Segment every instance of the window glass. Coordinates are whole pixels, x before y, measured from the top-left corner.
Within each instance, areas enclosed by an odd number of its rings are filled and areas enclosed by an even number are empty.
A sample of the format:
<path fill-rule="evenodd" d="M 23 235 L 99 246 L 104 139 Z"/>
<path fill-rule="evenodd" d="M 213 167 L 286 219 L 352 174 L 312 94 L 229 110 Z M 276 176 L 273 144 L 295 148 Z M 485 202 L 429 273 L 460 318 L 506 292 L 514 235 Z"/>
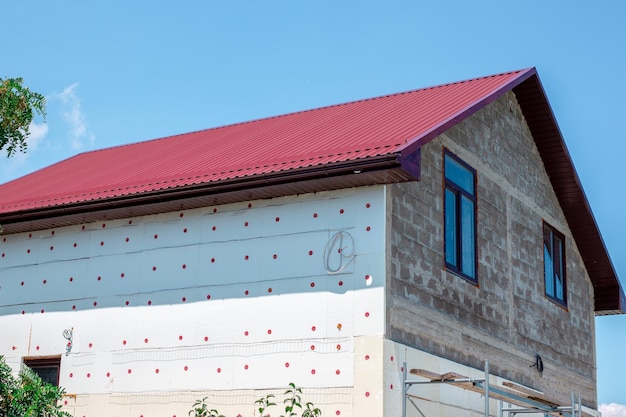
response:
<path fill-rule="evenodd" d="M 554 281 L 548 278 L 553 276 L 553 264 L 552 257 L 549 250 L 548 246 L 544 244 L 544 274 L 546 278 L 546 294 L 553 297 L 555 296 L 554 287 Z"/>
<path fill-rule="evenodd" d="M 445 183 L 444 206 L 445 265 L 447 269 L 451 270 L 472 281 L 476 281 L 476 261 L 477 257 L 476 248 L 476 201 L 475 190 L 476 176 L 474 171 L 447 151 L 444 154 Z"/>
<path fill-rule="evenodd" d="M 456 212 L 456 193 L 446 188 L 445 207 L 445 229 L 446 263 L 457 266 L 457 253 L 456 249 L 457 235 L 457 226 L 456 221 L 457 217 Z"/>
<path fill-rule="evenodd" d="M 59 379 L 60 361 L 60 357 L 55 357 L 53 358 L 32 358 L 24 359 L 24 364 L 33 370 L 37 374 L 40 376 L 43 381 L 49 383 L 58 387 Z"/>
<path fill-rule="evenodd" d="M 560 256 L 556 256 L 554 264 L 555 272 L 554 270 L 555 282 L 555 295 L 557 299 L 562 300 L 564 299 L 563 288 L 564 290 L 563 273 L 563 269 L 562 260 Z M 562 241 L 558 237 L 554 237 L 555 250 L 554 253 L 559 254 L 563 254 L 563 248 Z"/>
<path fill-rule="evenodd" d="M 448 155 L 446 155 L 445 162 L 445 166 L 446 178 L 454 183 L 465 191 L 473 195 L 474 193 L 474 177 L 473 173 L 458 162 Z"/>
<path fill-rule="evenodd" d="M 49 383 L 53 385 L 57 385 L 58 383 L 59 376 L 57 367 L 51 367 L 48 366 L 44 367 L 36 367 L 32 368 L 41 378 L 45 382 Z"/>
<path fill-rule="evenodd" d="M 462 252 L 462 272 L 470 277 L 474 277 L 475 260 L 474 241 L 475 237 L 474 226 L 475 228 L 474 219 L 474 202 L 465 196 L 461 196 L 461 213 L 462 235 L 462 240 L 461 244 Z"/>
<path fill-rule="evenodd" d="M 543 227 L 544 261 L 544 270 L 545 292 L 548 297 L 566 306 L 567 290 L 566 292 L 565 247 L 564 236 L 559 232 L 544 222 Z"/>

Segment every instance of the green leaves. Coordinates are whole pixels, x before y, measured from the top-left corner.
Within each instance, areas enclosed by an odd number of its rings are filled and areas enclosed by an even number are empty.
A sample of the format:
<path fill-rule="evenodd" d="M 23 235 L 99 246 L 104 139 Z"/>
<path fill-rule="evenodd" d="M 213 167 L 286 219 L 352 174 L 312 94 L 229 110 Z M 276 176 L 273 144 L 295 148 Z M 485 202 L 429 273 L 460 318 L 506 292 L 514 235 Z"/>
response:
<path fill-rule="evenodd" d="M 217 409 L 209 409 L 207 403 L 206 404 L 208 397 L 205 397 L 201 400 L 197 400 L 194 404 L 192 410 L 189 411 L 189 416 L 194 417 L 226 417 L 218 413 Z"/>
<path fill-rule="evenodd" d="M 11 369 L 6 363 L 4 357 L 0 355 L 0 416 L 7 417 L 72 417 L 69 413 L 62 411 L 59 402 L 64 392 L 63 389 L 42 381 L 40 377 L 28 367 L 24 366 L 20 372 L 18 378 L 14 377 Z"/>
<path fill-rule="evenodd" d="M 305 409 L 302 414 L 302 417 L 321 417 L 322 414 L 320 409 L 314 406 L 315 405 L 311 402 L 307 402 L 305 406 Z"/>
<path fill-rule="evenodd" d="M 18 150 L 24 153 L 27 147 L 26 139 L 29 133 L 28 129 L 36 113 L 40 115 L 45 119 L 45 111 L 46 101 L 44 96 L 38 93 L 31 91 L 22 85 L 24 79 L 20 78 L 7 78 L 5 79 L 0 79 L 0 150 L 6 149 L 7 157 L 11 156 Z"/>
<path fill-rule="evenodd" d="M 280 417 L 297 417 L 300 409 L 302 417 L 321 417 L 322 414 L 320 409 L 315 407 L 313 403 L 309 402 L 305 403 L 304 409 L 302 405 L 302 389 L 298 387 L 293 383 L 289 383 L 287 390 L 284 393 L 284 401 L 283 399 L 284 413 Z M 225 417 L 219 413 L 216 409 L 209 409 L 207 403 L 207 396 L 201 400 L 196 401 L 189 413 L 189 417 Z M 262 417 L 270 417 L 268 410 L 272 407 L 278 406 L 274 401 L 275 395 L 271 394 L 265 396 L 255 401 L 254 415 Z"/>
<path fill-rule="evenodd" d="M 268 408 L 277 404 L 273 402 L 272 403 L 272 398 L 276 397 L 272 394 L 269 394 L 255 401 L 255 405 L 259 408 L 257 408 L 260 416 L 264 417 L 269 416 L 269 414 L 263 415 L 264 411 Z"/>
<path fill-rule="evenodd" d="M 289 383 L 289 388 L 285 392 L 286 399 L 284 399 L 285 411 L 285 415 L 281 415 L 281 417 L 290 417 L 297 416 L 296 408 L 302 410 L 301 417 L 317 417 L 321 416 L 321 410 L 315 407 L 312 402 L 306 402 L 303 410 L 301 398 L 302 390 L 293 383 Z"/>
<path fill-rule="evenodd" d="M 284 393 L 286 397 L 283 402 L 285 406 L 285 414 L 280 417 L 292 417 L 297 415 L 294 411 L 296 407 L 300 409 L 302 408 L 301 403 L 301 397 L 302 391 L 300 388 L 296 387 L 294 383 L 290 383 L 288 388 Z"/>
<path fill-rule="evenodd" d="M 14 392 L 18 389 L 18 383 L 12 374 L 12 370 L 6 363 L 3 357 L 0 355 L 0 416 L 9 416 L 12 409 L 12 404 L 14 396 Z"/>

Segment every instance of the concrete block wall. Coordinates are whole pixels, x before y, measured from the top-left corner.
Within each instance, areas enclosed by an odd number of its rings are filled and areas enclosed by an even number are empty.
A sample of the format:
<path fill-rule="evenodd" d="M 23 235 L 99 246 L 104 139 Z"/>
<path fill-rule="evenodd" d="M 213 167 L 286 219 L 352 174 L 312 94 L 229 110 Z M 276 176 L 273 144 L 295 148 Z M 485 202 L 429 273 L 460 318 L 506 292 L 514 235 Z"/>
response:
<path fill-rule="evenodd" d="M 419 182 L 396 184 L 388 187 L 388 209 L 387 217 L 389 232 L 386 335 L 389 339 L 458 363 L 480 369 L 485 358 L 490 360 L 492 373 L 542 391 L 548 396 L 566 404 L 570 401 L 572 389 L 581 393 L 585 406 L 596 407 L 594 320 L 593 288 L 514 94 L 510 92 L 429 143 L 422 148 L 422 176 Z M 478 286 L 445 270 L 443 222 L 443 153 L 446 147 L 477 170 L 477 224 Z M 544 219 L 566 236 L 567 309 L 548 299 L 544 289 L 542 223 Z M 545 368 L 543 375 L 531 367 L 537 354 L 541 355 Z"/>

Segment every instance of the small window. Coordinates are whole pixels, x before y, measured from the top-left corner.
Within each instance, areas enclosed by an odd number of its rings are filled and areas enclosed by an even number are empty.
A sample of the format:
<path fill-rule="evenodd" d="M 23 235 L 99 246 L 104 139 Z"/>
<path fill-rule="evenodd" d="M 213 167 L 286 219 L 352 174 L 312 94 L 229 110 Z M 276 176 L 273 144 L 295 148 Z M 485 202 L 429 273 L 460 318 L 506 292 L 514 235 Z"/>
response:
<path fill-rule="evenodd" d="M 444 207 L 445 265 L 449 269 L 472 281 L 477 282 L 476 271 L 477 260 L 476 253 L 476 171 L 452 154 L 446 151 L 444 155 L 445 188 Z"/>
<path fill-rule="evenodd" d="M 568 304 L 567 303 L 566 274 L 565 267 L 565 240 L 563 235 L 544 221 L 543 226 L 544 278 L 545 282 L 545 292 L 548 297 L 564 305 Z"/>
<path fill-rule="evenodd" d="M 40 376 L 43 381 L 51 384 L 57 386 L 59 385 L 60 364 L 61 358 L 59 357 L 54 357 L 52 358 L 25 358 L 22 362 Z"/>

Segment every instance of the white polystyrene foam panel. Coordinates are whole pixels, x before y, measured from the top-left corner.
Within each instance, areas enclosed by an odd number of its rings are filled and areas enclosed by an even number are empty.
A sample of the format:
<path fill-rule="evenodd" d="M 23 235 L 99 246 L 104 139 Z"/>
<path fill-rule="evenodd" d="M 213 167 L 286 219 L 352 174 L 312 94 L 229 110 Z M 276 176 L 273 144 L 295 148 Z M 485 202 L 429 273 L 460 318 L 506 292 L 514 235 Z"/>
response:
<path fill-rule="evenodd" d="M 367 188 L 220 206 L 156 215 L 67 227 L 28 234 L 11 235 L 0 246 L 6 257 L 0 258 L 0 296 L 12 302 L 0 306 L 0 327 L 7 336 L 0 339 L 0 351 L 14 364 L 25 356 L 61 355 L 61 384 L 70 393 L 79 393 L 75 406 L 79 407 L 83 398 L 111 393 L 189 390 L 237 390 L 285 385 L 291 381 L 307 387 L 353 387 L 356 362 L 354 342 L 357 336 L 384 334 L 385 218 L 384 186 Z M 74 347 L 65 357 L 66 341 L 61 334 L 64 329 L 74 329 Z M 343 255 L 333 246 L 341 237 Z"/>

